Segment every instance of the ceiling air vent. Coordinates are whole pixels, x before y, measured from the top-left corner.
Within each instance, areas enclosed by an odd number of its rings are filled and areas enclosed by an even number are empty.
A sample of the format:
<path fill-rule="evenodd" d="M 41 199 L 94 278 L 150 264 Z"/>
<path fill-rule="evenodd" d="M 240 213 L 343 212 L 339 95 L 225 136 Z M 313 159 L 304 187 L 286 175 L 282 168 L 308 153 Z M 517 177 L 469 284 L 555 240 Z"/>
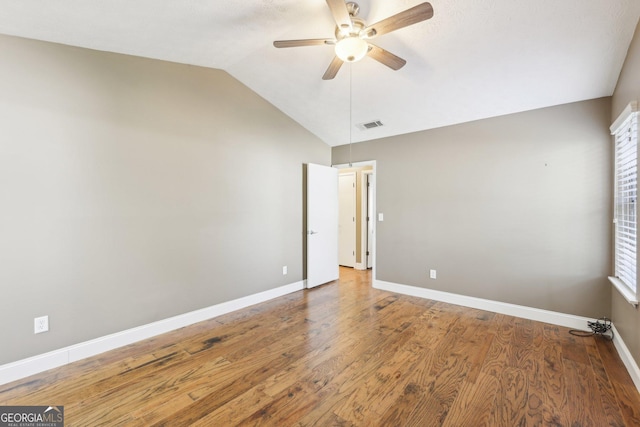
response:
<path fill-rule="evenodd" d="M 367 130 L 380 127 L 384 125 L 383 124 L 380 120 L 375 120 L 375 121 L 364 123 L 357 125 L 361 130 Z"/>

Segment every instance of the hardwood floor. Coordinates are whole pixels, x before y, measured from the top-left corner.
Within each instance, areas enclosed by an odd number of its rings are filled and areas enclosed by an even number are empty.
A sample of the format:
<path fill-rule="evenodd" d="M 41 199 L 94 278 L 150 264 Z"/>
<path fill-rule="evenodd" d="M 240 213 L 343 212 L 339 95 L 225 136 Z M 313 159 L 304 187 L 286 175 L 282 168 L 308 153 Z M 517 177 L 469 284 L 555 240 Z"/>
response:
<path fill-rule="evenodd" d="M 567 328 L 371 289 L 369 273 L 342 268 L 340 281 L 307 291 L 298 292 L 0 387 L 0 405 L 64 405 L 66 426 L 179 426 L 288 425 L 350 426 L 640 426 L 640 397 L 611 342 L 592 337 L 580 338 L 570 335 Z"/>

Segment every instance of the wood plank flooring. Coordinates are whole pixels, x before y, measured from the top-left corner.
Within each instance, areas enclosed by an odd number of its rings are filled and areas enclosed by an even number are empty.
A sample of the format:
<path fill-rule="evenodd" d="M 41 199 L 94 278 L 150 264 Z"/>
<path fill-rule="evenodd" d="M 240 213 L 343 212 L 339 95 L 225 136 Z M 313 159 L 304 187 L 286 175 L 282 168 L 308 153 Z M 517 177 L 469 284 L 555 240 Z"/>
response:
<path fill-rule="evenodd" d="M 640 426 L 640 397 L 611 342 L 594 337 L 580 338 L 570 335 L 567 328 L 371 289 L 369 273 L 342 268 L 340 281 L 310 290 L 298 292 L 0 387 L 0 405 L 65 405 L 66 426 L 379 426 Z"/>

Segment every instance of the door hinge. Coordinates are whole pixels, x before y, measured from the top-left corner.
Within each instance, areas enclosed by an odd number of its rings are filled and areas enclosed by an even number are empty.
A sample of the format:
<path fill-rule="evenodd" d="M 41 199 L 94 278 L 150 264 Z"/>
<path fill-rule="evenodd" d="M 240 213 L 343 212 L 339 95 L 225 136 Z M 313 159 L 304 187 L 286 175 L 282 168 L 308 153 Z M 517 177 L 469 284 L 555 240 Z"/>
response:
<path fill-rule="evenodd" d="M 367 250 L 366 255 L 369 256 L 370 254 L 369 250 L 368 252 Z"/>

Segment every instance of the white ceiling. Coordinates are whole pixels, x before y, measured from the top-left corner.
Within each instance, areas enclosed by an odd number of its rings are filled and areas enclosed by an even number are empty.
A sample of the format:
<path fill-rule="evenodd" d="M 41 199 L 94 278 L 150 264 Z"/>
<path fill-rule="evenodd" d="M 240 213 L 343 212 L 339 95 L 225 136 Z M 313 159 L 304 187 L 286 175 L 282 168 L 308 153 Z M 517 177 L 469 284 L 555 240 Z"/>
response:
<path fill-rule="evenodd" d="M 611 95 L 640 15 L 640 0 L 432 0 L 434 18 L 378 37 L 374 43 L 407 60 L 407 66 L 396 72 L 369 58 L 349 66 L 345 64 L 334 80 L 324 82 L 321 78 L 334 54 L 331 45 L 277 49 L 271 44 L 275 40 L 333 37 L 335 24 L 325 0 L 109 0 L 0 0 L 0 33 L 225 70 L 331 146 L 358 142 L 554 105 Z M 360 17 L 370 24 L 419 4 L 422 0 L 360 0 Z M 355 125 L 380 119 L 385 126 L 363 132 Z M 350 70 L 352 79 L 350 127 Z"/>

